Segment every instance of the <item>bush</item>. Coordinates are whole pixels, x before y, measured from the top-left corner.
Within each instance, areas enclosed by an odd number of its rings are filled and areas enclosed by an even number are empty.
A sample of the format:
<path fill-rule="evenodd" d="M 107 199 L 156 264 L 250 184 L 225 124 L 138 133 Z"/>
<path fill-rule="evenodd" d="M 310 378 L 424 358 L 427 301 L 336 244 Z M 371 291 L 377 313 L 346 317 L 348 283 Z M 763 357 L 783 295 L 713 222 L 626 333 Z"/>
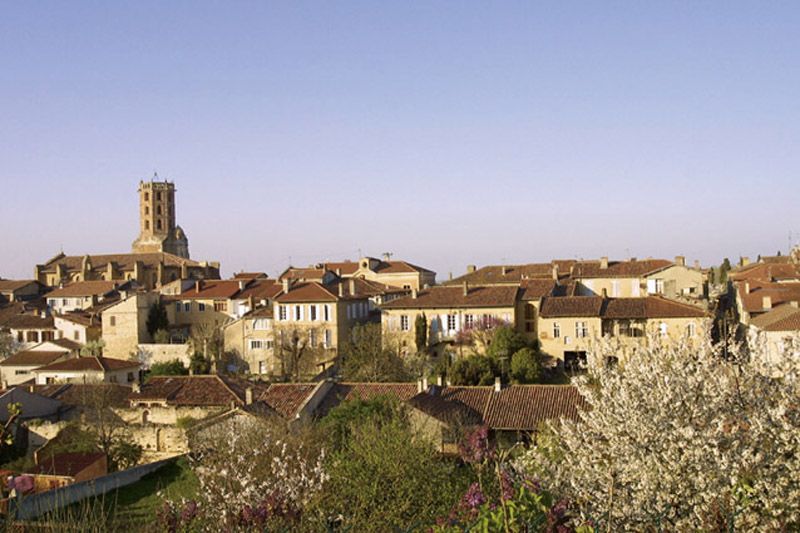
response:
<path fill-rule="evenodd" d="M 529 383 L 535 383 L 539 380 L 541 372 L 541 366 L 536 353 L 532 348 L 522 348 L 513 354 L 511 361 L 511 376 L 515 382 L 524 384 Z"/>
<path fill-rule="evenodd" d="M 211 366 L 210 362 L 204 357 L 202 353 L 195 351 L 190 360 L 190 368 L 195 375 L 202 375 L 210 373 Z"/>
<path fill-rule="evenodd" d="M 153 334 L 154 343 L 159 344 L 170 344 L 170 336 L 169 332 L 165 329 L 159 329 Z"/>
<path fill-rule="evenodd" d="M 391 397 L 383 396 L 379 396 L 368 400 L 350 400 L 342 403 L 331 410 L 320 422 L 320 431 L 327 436 L 331 448 L 337 450 L 345 447 L 351 435 L 351 429 L 356 425 L 368 422 L 377 424 L 381 424 L 397 418 L 405 420 L 405 412 L 400 404 Z"/>
<path fill-rule="evenodd" d="M 487 353 L 491 357 L 497 359 L 504 357 L 510 357 L 520 350 L 528 346 L 528 342 L 524 336 L 511 326 L 500 326 L 495 329 Z"/>
<path fill-rule="evenodd" d="M 163 376 L 184 375 L 188 375 L 188 370 L 179 359 L 172 359 L 174 360 L 158 363 L 154 363 L 150 368 L 150 376 Z"/>
<path fill-rule="evenodd" d="M 457 360 L 451 367 L 449 376 L 453 385 L 489 385 L 493 384 L 496 376 L 499 375 L 496 363 L 488 357 L 480 355 L 475 355 Z"/>

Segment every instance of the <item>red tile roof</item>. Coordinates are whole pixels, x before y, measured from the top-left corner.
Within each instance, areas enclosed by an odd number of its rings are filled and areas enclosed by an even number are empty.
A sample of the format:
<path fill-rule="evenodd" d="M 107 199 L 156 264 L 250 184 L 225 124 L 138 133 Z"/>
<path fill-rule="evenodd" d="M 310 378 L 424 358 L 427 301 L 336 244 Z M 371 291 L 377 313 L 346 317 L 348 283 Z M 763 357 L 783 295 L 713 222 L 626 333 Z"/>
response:
<path fill-rule="evenodd" d="M 337 273 L 337 275 L 345 276 L 349 276 L 354 274 L 359 268 L 359 263 L 351 261 L 345 261 L 341 262 L 327 262 L 322 265 L 327 270 Z"/>
<path fill-rule="evenodd" d="M 786 304 L 775 308 L 756 317 L 751 320 L 751 325 L 756 327 L 764 331 L 800 331 L 800 309 L 790 304 Z"/>
<path fill-rule="evenodd" d="M 263 402 L 281 416 L 287 419 L 292 419 L 296 417 L 300 408 L 317 385 L 316 383 L 273 383 L 259 396 L 258 400 Z"/>
<path fill-rule="evenodd" d="M 554 296 L 560 287 L 554 280 L 546 278 L 541 279 L 527 279 L 520 282 L 520 286 L 522 290 L 522 300 L 538 300 L 544 297 L 550 296 Z"/>
<path fill-rule="evenodd" d="M 504 388 L 499 392 L 491 394 L 484 416 L 484 422 L 491 428 L 497 430 L 513 430 L 536 431 L 546 420 L 566 419 L 577 420 L 579 411 L 586 408 L 587 404 L 576 388 L 570 385 L 516 385 Z"/>
<path fill-rule="evenodd" d="M 514 265 L 494 265 L 486 266 L 444 283 L 444 285 L 454 285 L 461 284 L 465 281 L 473 285 L 516 284 L 527 279 L 552 279 L 554 265 L 558 268 L 559 277 L 568 276 L 570 267 L 576 262 L 572 260 L 556 260 L 548 263 L 534 263 Z"/>
<path fill-rule="evenodd" d="M 608 262 L 607 268 L 602 268 L 601 261 L 584 261 L 576 263 L 573 267 L 571 274 L 573 278 L 615 278 L 617 277 L 632 278 L 642 277 L 658 271 L 675 264 L 671 261 L 660 259 L 644 259 L 646 260 L 616 261 Z"/>
<path fill-rule="evenodd" d="M 381 261 L 373 270 L 374 272 L 382 274 L 401 273 L 434 273 L 434 272 L 419 266 L 403 261 Z"/>
<path fill-rule="evenodd" d="M 240 280 L 198 280 L 195 285 L 174 298 L 184 300 L 189 299 L 230 299 L 240 291 Z"/>
<path fill-rule="evenodd" d="M 41 463 L 35 466 L 30 473 L 45 475 L 66 476 L 73 477 L 94 464 L 105 459 L 105 454 L 101 452 L 92 453 L 78 452 L 56 454 L 51 457 L 48 456 L 42 459 Z"/>
<path fill-rule="evenodd" d="M 200 267 L 201 263 L 163 252 L 152 253 L 106 254 L 82 256 L 67 256 L 59 254 L 48 261 L 42 268 L 42 272 L 52 273 L 56 271 L 56 265 L 61 265 L 69 271 L 80 270 L 85 257 L 88 257 L 91 266 L 94 271 L 106 271 L 108 263 L 114 263 L 117 268 L 123 271 L 132 271 L 136 262 L 140 262 L 146 266 L 154 267 L 160 263 L 170 266 L 181 266 Z"/>
<path fill-rule="evenodd" d="M 237 299 L 245 299 L 252 297 L 257 300 L 265 300 L 274 299 L 282 290 L 282 284 L 276 280 L 268 279 L 254 279 L 241 291 L 236 296 Z"/>
<path fill-rule="evenodd" d="M 764 297 L 769 297 L 771 306 L 775 307 L 781 304 L 795 301 L 800 303 L 800 283 L 772 283 L 757 281 L 748 281 L 750 293 L 745 293 L 745 281 L 737 281 L 734 285 L 742 302 L 744 309 L 750 313 L 757 313 L 769 310 L 764 307 Z"/>
<path fill-rule="evenodd" d="M 169 405 L 184 406 L 217 406 L 244 405 L 246 398 L 246 388 L 252 387 L 256 396 L 261 385 L 236 378 L 218 375 L 204 375 L 200 376 L 161 376 L 151 377 L 141 388 L 140 392 L 130 394 L 130 401 L 158 401 L 165 402 Z"/>
<path fill-rule="evenodd" d="M 540 312 L 541 318 L 570 317 L 599 317 L 602 312 L 604 300 L 602 297 L 582 296 L 575 297 L 549 297 L 543 299 Z"/>
<path fill-rule="evenodd" d="M 139 368 L 140 364 L 138 361 L 116 359 L 104 357 L 91 356 L 89 357 L 79 357 L 65 360 L 48 365 L 35 370 L 35 372 L 83 371 L 109 371 Z"/>
<path fill-rule="evenodd" d="M 11 315 L 2 322 L 1 326 L 11 329 L 21 330 L 30 329 L 55 329 L 54 324 L 54 320 L 52 316 L 42 317 L 37 314 L 25 313 L 27 314 L 21 314 Z"/>
<path fill-rule="evenodd" d="M 128 407 L 128 397 L 132 390 L 130 386 L 106 383 L 91 383 L 89 384 L 66 384 L 34 385 L 33 391 L 37 394 L 60 401 L 67 405 L 74 406 L 91 406 L 100 403 L 116 407 Z"/>
<path fill-rule="evenodd" d="M 32 284 L 36 284 L 39 285 L 39 282 L 35 280 L 12 280 L 0 279 L 0 293 L 7 293 L 14 292 L 18 290 L 26 287 Z"/>
<path fill-rule="evenodd" d="M 711 317 L 708 312 L 693 305 L 655 296 L 636 298 L 616 298 L 608 299 L 603 314 L 604 318 L 638 319 L 659 318 L 689 318 L 693 317 L 702 318 Z"/>
<path fill-rule="evenodd" d="M 100 296 L 107 294 L 113 291 L 117 288 L 117 282 L 113 281 L 81 281 L 68 284 L 61 288 L 56 289 L 46 295 L 47 298 L 77 297 Z"/>
<path fill-rule="evenodd" d="M 419 291 L 416 298 L 412 296 L 406 296 L 390 301 L 382 306 L 386 309 L 451 308 L 502 307 L 515 307 L 519 286 L 504 285 L 506 286 L 490 286 L 468 287 L 466 296 L 462 286 L 439 286 Z"/>
<path fill-rule="evenodd" d="M 288 292 L 282 294 L 275 298 L 276 302 L 285 303 L 322 302 L 334 302 L 338 300 L 338 296 L 331 290 L 319 283 L 315 282 L 299 283 L 290 288 Z"/>
<path fill-rule="evenodd" d="M 58 351 L 36 351 L 24 350 L 16 353 L 8 357 L 0 362 L 0 366 L 42 366 L 50 364 L 59 359 L 66 356 L 68 352 Z"/>

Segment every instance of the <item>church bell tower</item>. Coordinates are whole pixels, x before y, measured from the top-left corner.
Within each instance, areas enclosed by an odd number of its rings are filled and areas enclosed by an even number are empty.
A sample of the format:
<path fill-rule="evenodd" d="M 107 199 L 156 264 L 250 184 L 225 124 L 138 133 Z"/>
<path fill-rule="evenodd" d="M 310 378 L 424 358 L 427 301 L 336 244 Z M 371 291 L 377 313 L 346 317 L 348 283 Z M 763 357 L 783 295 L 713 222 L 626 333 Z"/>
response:
<path fill-rule="evenodd" d="M 152 181 L 140 181 L 138 189 L 140 210 L 139 214 L 140 224 L 140 235 L 134 242 L 132 248 L 133 253 L 142 253 L 165 252 L 184 258 L 189 258 L 188 239 L 180 226 L 176 226 L 175 201 L 175 188 L 174 183 L 166 181 L 155 181 L 156 175 Z"/>

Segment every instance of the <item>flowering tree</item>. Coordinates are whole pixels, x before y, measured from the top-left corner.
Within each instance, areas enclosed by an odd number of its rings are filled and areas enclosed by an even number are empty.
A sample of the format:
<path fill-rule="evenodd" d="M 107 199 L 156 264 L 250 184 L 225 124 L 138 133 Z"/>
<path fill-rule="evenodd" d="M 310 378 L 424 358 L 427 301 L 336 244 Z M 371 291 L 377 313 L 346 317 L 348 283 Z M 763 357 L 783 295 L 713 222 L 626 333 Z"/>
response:
<path fill-rule="evenodd" d="M 800 425 L 799 396 L 800 341 L 792 339 L 780 361 L 767 367 L 765 342 L 751 338 L 748 346 L 730 346 L 725 359 L 720 346 L 707 341 L 699 346 L 686 343 L 663 343 L 652 337 L 648 345 L 612 368 L 602 363 L 617 353 L 609 343 L 599 342 L 591 354 L 587 374 L 574 380 L 590 407 L 580 413 L 580 421 L 552 424 L 550 437 L 540 436 L 538 445 L 519 459 L 518 468 L 541 479 L 546 488 L 571 500 L 584 519 L 591 519 L 609 530 L 703 530 L 785 530 L 800 526 Z"/>
<path fill-rule="evenodd" d="M 168 527 L 182 520 L 198 520 L 208 530 L 218 531 L 239 528 L 268 528 L 272 526 L 286 527 L 299 522 L 306 505 L 321 489 L 328 477 L 323 468 L 325 453 L 308 442 L 304 434 L 293 433 L 286 428 L 246 415 L 242 415 L 197 433 L 191 444 L 194 467 L 200 486 L 198 502 L 187 502 L 181 507 L 172 505 L 163 512 Z"/>

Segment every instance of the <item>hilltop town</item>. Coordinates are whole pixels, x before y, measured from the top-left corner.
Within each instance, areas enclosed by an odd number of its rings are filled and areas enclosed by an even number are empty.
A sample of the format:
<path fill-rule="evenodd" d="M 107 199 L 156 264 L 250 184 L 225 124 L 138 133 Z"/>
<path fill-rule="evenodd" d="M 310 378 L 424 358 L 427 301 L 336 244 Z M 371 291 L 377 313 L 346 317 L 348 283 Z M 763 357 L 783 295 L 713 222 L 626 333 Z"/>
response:
<path fill-rule="evenodd" d="M 262 421 L 291 435 L 300 427 L 324 425 L 330 414 L 345 412 L 354 401 L 372 408 L 384 401 L 403 409 L 414 428 L 422 428 L 438 455 L 458 456 L 469 428 L 481 428 L 489 442 L 513 445 L 533 442 L 545 423 L 563 420 L 579 421 L 588 401 L 573 382 L 598 365 L 612 370 L 655 350 L 701 350 L 710 342 L 759 337 L 765 362 L 778 361 L 800 329 L 800 247 L 782 254 L 703 266 L 684 257 L 563 259 L 523 264 L 467 265 L 463 274 L 442 279 L 412 257 L 352 257 L 306 265 L 288 265 L 276 278 L 261 272 L 239 272 L 223 280 L 219 261 L 192 259 L 188 236 L 178 223 L 175 185 L 168 181 L 141 181 L 138 188 L 139 233 L 130 247 L 103 254 L 58 254 L 31 267 L 31 279 L 0 279 L 0 408 L 8 442 L 3 449 L 4 472 L 11 480 L 2 509 L 23 520 L 46 516 L 61 507 L 49 496 L 57 490 L 71 504 L 131 484 L 182 461 L 208 439 L 236 440 L 230 436 Z"/>

